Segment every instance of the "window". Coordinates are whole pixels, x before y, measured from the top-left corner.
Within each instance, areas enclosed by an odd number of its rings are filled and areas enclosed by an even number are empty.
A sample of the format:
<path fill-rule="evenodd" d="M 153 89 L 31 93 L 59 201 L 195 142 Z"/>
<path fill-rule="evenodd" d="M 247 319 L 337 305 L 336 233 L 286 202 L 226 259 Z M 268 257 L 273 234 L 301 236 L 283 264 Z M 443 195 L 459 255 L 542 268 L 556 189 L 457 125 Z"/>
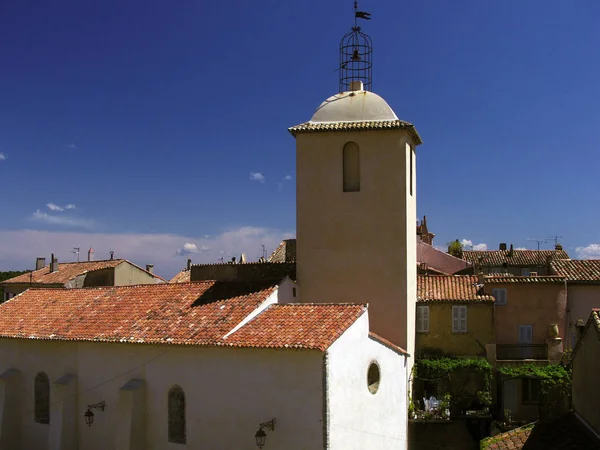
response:
<path fill-rule="evenodd" d="M 494 288 L 496 289 L 492 289 L 492 295 L 496 300 L 496 305 L 505 305 L 507 304 L 507 300 L 506 289 L 502 288 Z"/>
<path fill-rule="evenodd" d="M 452 306 L 452 329 L 453 333 L 467 333 L 467 306 L 462 305 L 460 306 Z"/>
<path fill-rule="evenodd" d="M 539 380 L 526 378 L 522 380 L 522 403 L 539 403 Z"/>
<path fill-rule="evenodd" d="M 36 375 L 34 382 L 34 419 L 36 423 L 49 424 L 50 416 L 50 388 L 49 379 L 46 373 L 41 372 Z"/>
<path fill-rule="evenodd" d="M 11 299 L 16 295 L 14 294 L 9 292 L 5 292 L 4 295 L 4 301 L 7 301 Z"/>
<path fill-rule="evenodd" d="M 522 268 L 521 271 L 521 276 L 527 276 L 527 277 L 531 275 L 531 273 L 530 268 L 526 267 L 528 268 Z"/>
<path fill-rule="evenodd" d="M 168 392 L 168 442 L 184 444 L 186 443 L 186 414 L 185 410 L 186 406 L 185 401 L 185 395 L 183 389 L 179 386 L 175 386 Z"/>
<path fill-rule="evenodd" d="M 410 167 L 410 194 L 412 197 L 413 193 L 413 169 L 414 151 L 412 146 L 409 147 L 410 159 L 410 163 L 409 161 Z"/>
<path fill-rule="evenodd" d="M 360 191 L 360 167 L 359 146 L 354 142 L 347 142 L 343 149 L 343 192 L 356 192 Z"/>
<path fill-rule="evenodd" d="M 293 290 L 292 291 L 293 297 L 296 297 L 297 295 L 297 291 L 295 287 L 291 289 Z"/>
<path fill-rule="evenodd" d="M 417 306 L 417 332 L 425 333 L 429 333 L 429 306 Z"/>
<path fill-rule="evenodd" d="M 367 376 L 368 388 L 371 393 L 374 394 L 378 391 L 380 382 L 380 371 L 377 363 L 373 362 L 369 365 Z"/>

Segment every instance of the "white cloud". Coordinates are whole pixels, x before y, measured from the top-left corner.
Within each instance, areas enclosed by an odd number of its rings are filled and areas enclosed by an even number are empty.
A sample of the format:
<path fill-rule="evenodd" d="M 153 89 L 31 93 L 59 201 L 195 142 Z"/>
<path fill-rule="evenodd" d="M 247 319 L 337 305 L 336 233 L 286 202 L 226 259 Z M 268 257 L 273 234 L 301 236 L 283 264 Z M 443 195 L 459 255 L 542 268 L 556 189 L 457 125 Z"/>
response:
<path fill-rule="evenodd" d="M 68 144 L 64 146 L 71 149 L 76 149 L 77 147 L 76 145 L 71 143 L 72 144 Z"/>
<path fill-rule="evenodd" d="M 181 248 L 182 242 L 195 245 L 198 250 L 192 257 L 194 263 L 217 263 L 221 257 L 228 261 L 233 256 L 239 257 L 242 252 L 246 253 L 248 261 L 256 261 L 262 254 L 262 244 L 266 247 L 268 252 L 273 251 L 282 240 L 294 237 L 294 233 L 266 228 L 249 226 L 230 229 L 220 234 L 213 234 L 207 238 L 203 237 L 197 238 L 174 234 L 115 234 L 72 232 L 58 232 L 31 230 L 0 230 L 0 240 L 3 244 L 0 254 L 0 270 L 16 270 L 31 269 L 34 265 L 36 256 L 44 256 L 48 259 L 51 253 L 55 254 L 60 261 L 64 261 L 76 259 L 71 251 L 74 246 L 86 247 L 94 247 L 96 260 L 108 259 L 110 250 L 115 250 L 115 258 L 125 258 L 143 267 L 147 264 L 154 264 L 156 273 L 165 278 L 170 278 L 185 267 L 185 258 L 174 251 Z"/>
<path fill-rule="evenodd" d="M 64 208 L 68 210 L 76 209 L 76 206 L 73 204 L 67 204 Z"/>
<path fill-rule="evenodd" d="M 41 222 L 52 225 L 63 226 L 75 228 L 92 229 L 94 226 L 94 222 L 93 220 L 81 218 L 64 216 L 57 216 L 53 215 L 43 212 L 38 209 L 32 215 L 32 219 L 36 221 Z"/>
<path fill-rule="evenodd" d="M 47 208 L 55 212 L 60 212 L 64 211 L 64 208 L 60 207 L 60 206 L 53 203 L 54 202 L 50 202 L 46 204 Z"/>
<path fill-rule="evenodd" d="M 0 161 L 6 160 L 7 158 L 7 157 L 4 153 L 0 152 Z"/>
<path fill-rule="evenodd" d="M 515 248 L 515 250 L 527 250 L 527 248 L 523 247 L 519 247 Z"/>
<path fill-rule="evenodd" d="M 579 259 L 600 259 L 600 244 L 591 244 L 585 247 L 577 247 L 575 250 Z"/>
<path fill-rule="evenodd" d="M 254 181 L 258 181 L 262 183 L 266 183 L 266 179 L 262 173 L 258 172 L 251 172 L 250 175 L 250 180 Z"/>
<path fill-rule="evenodd" d="M 290 181 L 292 180 L 292 176 L 290 175 L 286 175 L 284 178 L 285 181 Z"/>
<path fill-rule="evenodd" d="M 183 256 L 187 255 L 201 252 L 205 252 L 209 250 L 209 248 L 204 245 L 198 246 L 198 245 L 194 243 L 190 243 L 186 242 L 180 250 L 179 248 L 176 252 L 177 255 Z"/>
<path fill-rule="evenodd" d="M 466 251 L 467 250 L 484 251 L 488 249 L 488 247 L 486 243 L 473 244 L 472 240 L 462 239 L 461 242 Z"/>

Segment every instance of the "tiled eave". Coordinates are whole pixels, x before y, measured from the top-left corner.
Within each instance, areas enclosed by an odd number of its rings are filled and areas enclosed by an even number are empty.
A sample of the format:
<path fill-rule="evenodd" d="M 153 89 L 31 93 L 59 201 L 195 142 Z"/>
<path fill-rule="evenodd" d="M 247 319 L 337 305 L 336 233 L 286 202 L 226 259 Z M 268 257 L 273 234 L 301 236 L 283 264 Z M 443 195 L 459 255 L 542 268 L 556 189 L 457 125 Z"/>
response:
<path fill-rule="evenodd" d="M 478 303 L 487 303 L 492 304 L 496 301 L 493 296 L 482 296 L 481 298 L 475 299 L 427 299 L 417 298 L 417 302 L 420 304 L 433 304 L 440 303 L 438 304 L 451 303 L 469 304 Z"/>
<path fill-rule="evenodd" d="M 387 121 L 372 121 L 350 122 L 328 122 L 324 123 L 312 122 L 306 122 L 287 129 L 294 136 L 301 133 L 330 132 L 357 131 L 399 130 L 407 130 L 416 145 L 419 145 L 423 143 L 421 138 L 413 124 L 400 120 L 391 120 Z"/>

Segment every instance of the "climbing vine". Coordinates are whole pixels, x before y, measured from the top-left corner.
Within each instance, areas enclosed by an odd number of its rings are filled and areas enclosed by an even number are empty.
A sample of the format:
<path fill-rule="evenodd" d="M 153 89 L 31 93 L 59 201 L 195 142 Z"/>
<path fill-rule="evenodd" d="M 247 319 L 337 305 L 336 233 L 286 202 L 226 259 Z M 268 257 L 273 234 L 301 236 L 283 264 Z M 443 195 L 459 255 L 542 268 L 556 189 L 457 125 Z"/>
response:
<path fill-rule="evenodd" d="M 499 367 L 498 371 L 505 379 L 524 378 L 530 378 L 540 380 L 540 390 L 542 394 L 558 393 L 568 395 L 571 391 L 571 369 L 562 365 L 557 365 L 537 366 L 532 364 L 528 364 L 517 367 Z"/>

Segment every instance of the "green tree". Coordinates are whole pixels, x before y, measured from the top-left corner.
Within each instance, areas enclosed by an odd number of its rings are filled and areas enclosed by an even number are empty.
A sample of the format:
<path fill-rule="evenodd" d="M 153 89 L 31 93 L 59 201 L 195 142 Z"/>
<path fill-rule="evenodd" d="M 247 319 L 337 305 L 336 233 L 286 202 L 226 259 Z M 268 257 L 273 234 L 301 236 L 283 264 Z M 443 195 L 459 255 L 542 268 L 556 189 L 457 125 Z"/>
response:
<path fill-rule="evenodd" d="M 448 248 L 447 253 L 458 258 L 462 259 L 463 253 L 463 246 L 459 241 L 457 238 L 456 240 L 448 244 Z"/>

